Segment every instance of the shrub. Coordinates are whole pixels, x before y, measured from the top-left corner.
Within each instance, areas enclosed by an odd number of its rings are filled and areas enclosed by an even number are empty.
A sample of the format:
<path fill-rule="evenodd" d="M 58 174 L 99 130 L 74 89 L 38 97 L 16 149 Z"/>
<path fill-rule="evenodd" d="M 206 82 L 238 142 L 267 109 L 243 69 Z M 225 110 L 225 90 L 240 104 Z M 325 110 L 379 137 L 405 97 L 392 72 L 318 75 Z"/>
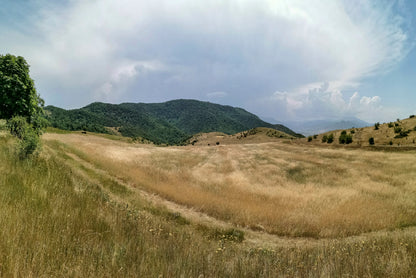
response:
<path fill-rule="evenodd" d="M 400 133 L 393 138 L 402 138 L 407 137 L 410 132 L 410 130 L 406 131 L 400 131 Z"/>
<path fill-rule="evenodd" d="M 399 126 L 397 126 L 394 128 L 394 132 L 396 133 L 400 133 L 402 130 L 403 129 Z"/>
<path fill-rule="evenodd" d="M 390 140 L 389 145 L 393 145 L 393 142 L 391 141 Z"/>
<path fill-rule="evenodd" d="M 351 134 L 355 134 L 355 130 L 354 129 L 350 131 Z"/>
<path fill-rule="evenodd" d="M 11 134 L 19 139 L 19 142 L 17 146 L 17 153 L 20 159 L 23 159 L 35 153 L 40 146 L 40 141 L 41 127 L 35 127 L 27 122 L 26 118 L 21 116 L 15 116 L 8 121 L 7 125 L 9 130 Z"/>
<path fill-rule="evenodd" d="M 339 143 L 342 144 L 348 144 L 352 143 L 352 136 L 351 134 L 347 134 L 347 133 L 345 130 L 341 132 L 341 136 L 339 138 Z"/>
<path fill-rule="evenodd" d="M 378 121 L 376 124 L 375 122 L 374 129 L 377 130 L 378 130 L 380 125 L 380 124 Z"/>
<path fill-rule="evenodd" d="M 318 135 L 317 136 L 316 134 L 312 136 L 314 137 L 312 138 L 317 139 Z M 416 127 L 415 126 L 415 128 L 416 128 Z"/>
<path fill-rule="evenodd" d="M 313 136 L 309 136 L 308 138 L 308 142 L 311 142 L 313 138 L 311 137 Z"/>
<path fill-rule="evenodd" d="M 18 145 L 18 154 L 20 159 L 22 159 L 26 158 L 31 155 L 34 154 L 40 145 L 40 138 L 33 128 L 28 128 L 23 137 L 20 141 Z"/>
<path fill-rule="evenodd" d="M 327 138 L 327 143 L 329 144 L 333 142 L 334 140 L 334 135 L 331 133 Z"/>
<path fill-rule="evenodd" d="M 375 143 L 374 138 L 372 137 L 370 138 L 369 139 L 369 143 L 370 145 L 374 145 Z"/>
<path fill-rule="evenodd" d="M 410 115 L 409 118 L 414 118 L 416 116 L 414 115 Z"/>
<path fill-rule="evenodd" d="M 325 134 L 322 138 L 322 143 L 323 143 L 327 142 L 328 138 L 327 134 L 326 136 Z"/>
<path fill-rule="evenodd" d="M 22 116 L 16 116 L 7 121 L 7 126 L 11 134 L 16 137 L 20 139 L 23 139 L 23 137 L 26 131 L 29 127 L 29 125 L 27 122 L 26 118 Z"/>
<path fill-rule="evenodd" d="M 389 124 L 388 122 L 388 127 L 391 128 L 395 125 L 391 122 Z"/>

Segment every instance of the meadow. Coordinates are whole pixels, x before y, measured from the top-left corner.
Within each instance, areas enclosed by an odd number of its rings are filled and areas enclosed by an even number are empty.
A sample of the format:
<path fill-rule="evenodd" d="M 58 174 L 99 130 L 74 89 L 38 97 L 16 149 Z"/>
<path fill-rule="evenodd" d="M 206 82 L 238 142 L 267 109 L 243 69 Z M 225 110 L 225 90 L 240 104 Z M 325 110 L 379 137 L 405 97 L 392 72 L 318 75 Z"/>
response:
<path fill-rule="evenodd" d="M 416 273 L 415 184 L 415 154 L 411 152 L 379 152 L 292 144 L 290 140 L 261 144 L 226 145 L 197 147 L 156 147 L 152 145 L 136 144 L 91 135 L 46 133 L 43 138 L 43 149 L 39 155 L 28 160 L 17 160 L 14 151 L 15 138 L 0 132 L 0 276 L 13 277 L 288 277 L 409 277 Z"/>

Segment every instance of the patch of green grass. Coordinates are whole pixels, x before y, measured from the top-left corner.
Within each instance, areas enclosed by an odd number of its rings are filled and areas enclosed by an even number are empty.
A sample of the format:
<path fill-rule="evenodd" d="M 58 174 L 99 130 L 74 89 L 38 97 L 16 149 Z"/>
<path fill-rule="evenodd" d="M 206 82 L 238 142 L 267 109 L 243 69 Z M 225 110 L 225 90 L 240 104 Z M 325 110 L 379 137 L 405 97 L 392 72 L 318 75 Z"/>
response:
<path fill-rule="evenodd" d="M 305 183 L 307 178 L 302 167 L 298 166 L 294 166 L 296 167 L 292 167 L 286 170 L 286 177 L 290 180 L 294 181 L 297 183 Z"/>

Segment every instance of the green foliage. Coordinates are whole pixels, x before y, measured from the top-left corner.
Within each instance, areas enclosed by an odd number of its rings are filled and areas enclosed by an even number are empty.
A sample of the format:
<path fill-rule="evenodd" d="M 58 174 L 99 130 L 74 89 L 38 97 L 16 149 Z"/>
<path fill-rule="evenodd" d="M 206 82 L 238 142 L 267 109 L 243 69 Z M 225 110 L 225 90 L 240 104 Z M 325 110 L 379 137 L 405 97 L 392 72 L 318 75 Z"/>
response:
<path fill-rule="evenodd" d="M 397 135 L 393 138 L 403 138 L 408 136 L 408 135 L 411 131 L 412 130 L 403 131 L 401 130 L 398 135 Z"/>
<path fill-rule="evenodd" d="M 398 126 L 397 125 L 394 129 L 395 134 L 396 133 L 400 133 L 402 131 L 402 127 Z"/>
<path fill-rule="evenodd" d="M 355 134 L 355 130 L 353 128 L 350 132 L 351 134 Z"/>
<path fill-rule="evenodd" d="M 308 137 L 308 142 L 311 142 L 313 139 L 313 137 L 311 136 Z"/>
<path fill-rule="evenodd" d="M 410 115 L 409 118 L 414 118 L 416 116 L 414 115 Z"/>
<path fill-rule="evenodd" d="M 353 139 L 352 140 L 352 136 L 351 134 L 347 134 L 346 130 L 342 131 L 340 136 L 339 139 L 339 143 L 342 144 L 348 144 L 352 143 Z"/>
<path fill-rule="evenodd" d="M 331 133 L 327 138 L 327 142 L 328 144 L 333 143 L 334 139 L 334 135 Z"/>
<path fill-rule="evenodd" d="M 44 102 L 37 93 L 33 81 L 29 75 L 29 66 L 23 57 L 7 54 L 5 55 L 0 55 L 0 118 L 9 119 L 15 116 L 24 116 L 31 122 L 33 116 L 42 113 L 42 107 Z"/>
<path fill-rule="evenodd" d="M 369 143 L 370 145 L 374 145 L 375 143 L 374 138 L 372 137 L 369 138 Z"/>
<path fill-rule="evenodd" d="M 23 139 L 23 137 L 25 133 L 29 126 L 25 117 L 21 116 L 16 116 L 7 121 L 7 126 L 11 134 L 19 139 Z"/>
<path fill-rule="evenodd" d="M 322 143 L 326 143 L 328 139 L 328 136 L 326 135 L 325 134 L 322 138 Z"/>
<path fill-rule="evenodd" d="M 318 135 L 316 134 L 312 136 L 314 137 L 312 138 L 317 139 Z"/>
<path fill-rule="evenodd" d="M 38 126 L 34 127 L 33 124 L 28 124 L 27 119 L 21 116 L 15 116 L 9 120 L 7 124 L 11 134 L 18 138 L 19 142 L 17 146 L 17 153 L 20 159 L 24 159 L 36 153 L 37 150 L 40 146 L 40 139 L 41 129 L 38 128 Z"/>
<path fill-rule="evenodd" d="M 256 116 L 240 108 L 237 108 L 193 100 L 176 100 L 163 103 L 146 104 L 142 103 L 125 103 L 118 105 L 99 103 L 93 103 L 83 108 L 69 111 L 51 106 L 44 108 L 48 111 L 47 118 L 53 127 L 68 130 L 82 130 L 103 133 L 112 133 L 105 127 L 117 127 L 119 132 L 124 136 L 135 138 L 139 137 L 157 144 L 173 144 L 180 145 L 185 143 L 194 133 L 217 131 L 232 134 L 258 127 L 267 127 L 282 131 L 296 137 L 302 137 L 284 126 L 270 124 L 261 120 Z"/>
<path fill-rule="evenodd" d="M 390 128 L 394 127 L 394 125 L 391 121 L 390 123 L 389 121 L 388 126 Z"/>
<path fill-rule="evenodd" d="M 374 129 L 377 130 L 378 130 L 380 125 L 380 124 L 378 121 L 376 124 L 375 122 Z"/>
<path fill-rule="evenodd" d="M 393 145 L 393 142 L 391 141 L 389 141 L 389 145 Z"/>

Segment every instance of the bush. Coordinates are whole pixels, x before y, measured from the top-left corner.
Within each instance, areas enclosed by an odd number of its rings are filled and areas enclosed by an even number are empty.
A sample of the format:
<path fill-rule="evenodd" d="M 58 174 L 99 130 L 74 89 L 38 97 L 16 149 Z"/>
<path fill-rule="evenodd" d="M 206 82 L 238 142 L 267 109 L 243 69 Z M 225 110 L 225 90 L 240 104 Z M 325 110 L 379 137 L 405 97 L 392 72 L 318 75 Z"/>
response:
<path fill-rule="evenodd" d="M 391 128 L 395 125 L 391 122 L 389 124 L 388 122 L 388 127 Z"/>
<path fill-rule="evenodd" d="M 390 140 L 389 145 L 393 145 L 393 142 L 391 141 Z"/>
<path fill-rule="evenodd" d="M 308 138 L 308 142 L 311 142 L 313 138 L 311 137 L 313 136 L 309 136 Z"/>
<path fill-rule="evenodd" d="M 414 115 L 410 115 L 409 118 L 414 118 L 416 116 Z"/>
<path fill-rule="evenodd" d="M 333 142 L 334 140 L 334 136 L 335 135 L 331 134 L 327 137 L 327 143 L 329 144 Z"/>
<path fill-rule="evenodd" d="M 410 130 L 406 131 L 400 131 L 400 133 L 393 138 L 402 138 L 407 137 L 410 132 Z"/>
<path fill-rule="evenodd" d="M 377 130 L 378 130 L 380 125 L 380 124 L 378 121 L 376 124 L 375 122 L 374 129 Z"/>
<path fill-rule="evenodd" d="M 36 150 L 40 147 L 40 141 L 41 127 L 35 127 L 27 122 L 26 118 L 21 116 L 15 116 L 8 121 L 7 125 L 9 130 L 11 134 L 19 139 L 19 142 L 17 146 L 17 153 L 20 159 L 24 159 L 33 154 L 35 154 Z"/>
<path fill-rule="evenodd" d="M 312 138 L 317 139 L 318 135 L 317 136 L 316 134 L 312 136 L 314 137 Z"/>
<path fill-rule="evenodd" d="M 375 143 L 374 138 L 372 137 L 370 138 L 369 139 L 369 143 L 370 145 L 374 145 Z"/>
<path fill-rule="evenodd" d="M 339 138 L 339 143 L 342 144 L 348 144 L 352 143 L 353 139 L 352 141 L 352 136 L 351 134 L 347 134 L 347 133 L 345 130 L 341 132 L 341 136 Z"/>
<path fill-rule="evenodd" d="M 322 143 L 326 143 L 328 139 L 328 136 L 326 135 L 325 134 L 322 138 Z"/>
<path fill-rule="evenodd" d="M 11 134 L 16 137 L 20 139 L 23 139 L 23 137 L 26 131 L 29 127 L 29 125 L 27 122 L 26 118 L 21 116 L 16 116 L 7 121 L 7 126 Z"/>
<path fill-rule="evenodd" d="M 402 130 L 403 129 L 399 126 L 397 126 L 394 128 L 394 132 L 396 133 L 400 133 Z"/>

